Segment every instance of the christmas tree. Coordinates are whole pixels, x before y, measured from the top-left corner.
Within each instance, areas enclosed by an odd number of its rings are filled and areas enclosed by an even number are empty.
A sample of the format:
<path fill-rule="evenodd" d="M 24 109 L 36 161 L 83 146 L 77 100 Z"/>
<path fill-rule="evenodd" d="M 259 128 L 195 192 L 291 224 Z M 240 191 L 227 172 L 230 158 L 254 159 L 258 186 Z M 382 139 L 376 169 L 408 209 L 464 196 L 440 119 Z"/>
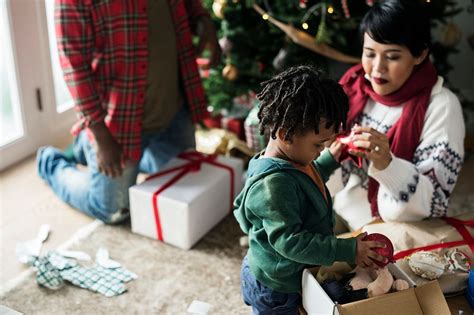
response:
<path fill-rule="evenodd" d="M 209 99 L 210 110 L 215 114 L 232 108 L 234 97 L 259 90 L 259 83 L 288 67 L 297 64 L 313 64 L 326 70 L 337 65 L 345 69 L 358 62 L 361 54 L 361 42 L 358 29 L 361 19 L 374 3 L 374 0 L 213 0 L 205 0 L 204 4 L 210 11 L 217 28 L 225 60 L 220 68 L 211 70 L 208 77 L 203 80 Z M 444 76 L 451 69 L 446 56 L 456 51 L 454 47 L 459 39 L 460 31 L 447 19 L 461 11 L 453 0 L 423 0 L 425 9 L 430 11 L 434 29 L 441 29 L 441 36 L 433 43 L 431 54 L 439 73 Z"/>

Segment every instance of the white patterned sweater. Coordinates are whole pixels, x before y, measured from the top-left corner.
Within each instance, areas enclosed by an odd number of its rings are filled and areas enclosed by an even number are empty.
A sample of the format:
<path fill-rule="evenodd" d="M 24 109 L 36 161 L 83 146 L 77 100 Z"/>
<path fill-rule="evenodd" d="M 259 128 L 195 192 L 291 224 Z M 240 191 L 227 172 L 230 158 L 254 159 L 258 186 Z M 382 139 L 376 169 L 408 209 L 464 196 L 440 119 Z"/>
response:
<path fill-rule="evenodd" d="M 341 163 L 341 168 L 333 175 L 328 183 L 329 190 L 334 198 L 334 209 L 346 222 L 351 230 L 356 230 L 373 220 L 368 199 L 368 176 L 373 177 L 380 185 L 377 198 L 380 216 L 385 222 L 393 221 L 404 222 L 421 220 L 428 217 L 437 217 L 449 215 L 448 208 L 449 198 L 455 184 L 463 162 L 465 127 L 460 104 L 456 96 L 450 91 L 443 87 L 443 79 L 439 76 L 437 82 L 433 87 L 429 106 L 426 115 L 420 142 L 415 152 L 412 162 L 396 157 L 392 154 L 393 159 L 387 168 L 381 171 L 374 168 L 368 160 L 364 160 L 361 170 L 349 159 Z M 369 99 L 363 112 L 358 119 L 358 123 L 363 126 L 369 126 L 385 134 L 401 116 L 403 106 L 395 107 L 389 107 Z"/>

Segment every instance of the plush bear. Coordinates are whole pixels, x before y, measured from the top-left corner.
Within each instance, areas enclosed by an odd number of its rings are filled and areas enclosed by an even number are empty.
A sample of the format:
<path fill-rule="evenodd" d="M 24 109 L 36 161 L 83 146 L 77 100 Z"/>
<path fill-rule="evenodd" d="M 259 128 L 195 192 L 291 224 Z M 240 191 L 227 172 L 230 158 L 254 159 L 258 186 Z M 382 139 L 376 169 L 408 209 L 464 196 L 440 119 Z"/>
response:
<path fill-rule="evenodd" d="M 410 288 L 409 287 L 409 283 L 404 280 L 400 279 L 394 280 L 392 275 L 387 267 L 381 268 L 374 270 L 365 269 L 360 267 L 357 267 L 351 272 L 356 274 L 349 282 L 350 287 L 354 290 L 358 290 L 360 289 L 367 288 L 368 292 L 368 298 L 373 297 L 385 294 L 391 290 L 398 291 Z"/>

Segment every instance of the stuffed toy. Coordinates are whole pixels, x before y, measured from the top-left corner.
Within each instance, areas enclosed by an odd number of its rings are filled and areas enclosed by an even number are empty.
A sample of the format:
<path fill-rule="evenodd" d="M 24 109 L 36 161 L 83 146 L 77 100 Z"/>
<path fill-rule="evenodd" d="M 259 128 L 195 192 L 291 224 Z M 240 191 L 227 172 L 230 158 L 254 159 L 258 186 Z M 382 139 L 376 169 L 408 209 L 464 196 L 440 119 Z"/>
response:
<path fill-rule="evenodd" d="M 387 293 L 391 291 L 399 291 L 404 290 L 409 288 L 409 284 L 404 280 L 400 279 L 394 280 L 392 275 L 387 267 L 380 268 L 376 270 L 365 269 L 360 267 L 357 267 L 351 272 L 356 274 L 348 283 L 352 290 L 359 290 L 367 287 L 368 293 L 368 298 L 382 295 Z"/>
<path fill-rule="evenodd" d="M 394 280 L 392 275 L 387 267 L 382 268 L 375 270 L 365 269 L 357 266 L 353 271 L 348 273 L 338 280 L 334 279 L 327 279 L 322 282 L 321 286 L 332 300 L 342 304 L 353 302 L 385 294 L 391 291 L 401 291 L 409 288 L 409 283 L 401 279 Z"/>
<path fill-rule="evenodd" d="M 376 270 L 364 269 L 360 267 L 356 267 L 352 272 L 347 273 L 341 277 L 338 272 L 344 269 L 331 267 L 326 270 L 323 266 L 319 271 L 317 277 L 323 288 L 332 300 L 342 304 L 353 302 L 363 299 L 382 295 L 387 293 L 391 290 L 396 291 L 404 290 L 409 288 L 409 284 L 404 280 L 399 279 L 394 281 L 393 277 L 386 265 L 390 262 L 394 262 L 393 256 L 394 250 L 393 246 L 389 238 L 382 234 L 378 233 L 372 233 L 367 235 L 362 239 L 365 241 L 377 241 L 385 244 L 386 246 L 382 248 L 380 247 L 371 249 L 388 260 L 384 262 L 373 260 L 380 268 Z"/>

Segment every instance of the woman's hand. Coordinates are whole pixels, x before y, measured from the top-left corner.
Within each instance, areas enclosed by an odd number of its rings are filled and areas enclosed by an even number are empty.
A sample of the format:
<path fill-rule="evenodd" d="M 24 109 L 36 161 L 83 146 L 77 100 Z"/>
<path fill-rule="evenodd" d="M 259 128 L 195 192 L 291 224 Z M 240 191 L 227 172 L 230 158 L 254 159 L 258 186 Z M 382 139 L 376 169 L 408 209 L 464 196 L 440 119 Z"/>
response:
<path fill-rule="evenodd" d="M 372 161 L 374 167 L 379 170 L 383 170 L 388 167 L 392 159 L 389 142 L 385 134 L 381 133 L 374 129 L 369 127 L 362 127 L 358 126 L 353 129 L 355 131 L 355 135 L 353 137 L 353 144 L 357 147 L 367 149 L 362 151 L 354 150 L 349 150 L 349 154 L 356 156 L 360 156 L 365 157 L 371 161 Z"/>

